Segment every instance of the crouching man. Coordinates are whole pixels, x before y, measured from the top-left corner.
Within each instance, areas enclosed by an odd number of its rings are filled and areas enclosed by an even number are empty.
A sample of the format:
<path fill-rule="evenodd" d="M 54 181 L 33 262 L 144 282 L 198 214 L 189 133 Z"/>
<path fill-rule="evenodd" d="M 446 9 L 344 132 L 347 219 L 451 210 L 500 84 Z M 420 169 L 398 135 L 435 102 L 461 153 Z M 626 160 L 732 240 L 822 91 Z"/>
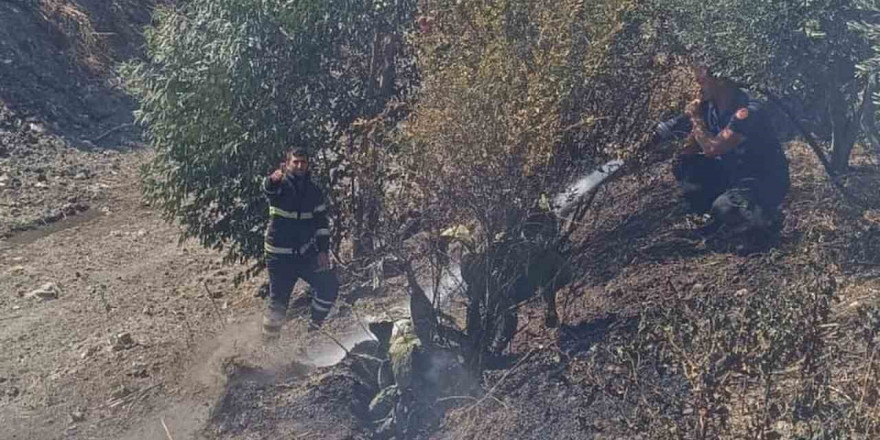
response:
<path fill-rule="evenodd" d="M 276 340 L 284 323 L 292 291 L 297 281 L 302 278 L 318 292 L 311 298 L 309 331 L 319 329 L 338 296 L 339 281 L 330 266 L 329 251 L 330 230 L 327 215 L 327 206 L 323 193 L 311 180 L 309 170 L 309 157 L 305 149 L 296 149 L 288 154 L 285 163 L 263 180 L 263 189 L 269 201 L 269 221 L 265 236 L 265 252 L 269 275 L 269 299 L 263 319 L 263 334 L 266 340 Z"/>
<path fill-rule="evenodd" d="M 727 79 L 714 76 L 706 67 L 696 67 L 695 74 L 701 93 L 701 98 L 689 104 L 684 116 L 658 125 L 658 137 L 662 140 L 688 136 L 688 147 L 677 159 L 673 174 L 683 191 L 683 198 L 692 212 L 699 214 L 710 213 L 711 221 L 699 231 L 703 235 L 712 234 L 723 225 L 730 225 L 735 232 L 767 232 L 779 226 L 780 216 L 779 208 L 789 190 L 789 165 L 782 148 L 770 124 L 761 102 L 751 98 Z"/>

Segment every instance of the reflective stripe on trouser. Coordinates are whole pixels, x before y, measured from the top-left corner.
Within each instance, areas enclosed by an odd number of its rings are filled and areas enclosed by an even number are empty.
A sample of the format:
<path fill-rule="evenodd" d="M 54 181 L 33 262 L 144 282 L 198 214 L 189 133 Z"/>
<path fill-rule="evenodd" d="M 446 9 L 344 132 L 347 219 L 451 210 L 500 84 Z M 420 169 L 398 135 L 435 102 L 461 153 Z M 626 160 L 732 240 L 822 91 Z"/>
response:
<path fill-rule="evenodd" d="M 264 243 L 264 248 L 267 253 L 272 254 L 293 255 L 295 252 L 299 255 L 303 255 L 312 247 L 313 243 L 310 241 L 297 249 L 293 248 L 277 247 L 272 245 L 268 243 Z"/>
<path fill-rule="evenodd" d="M 334 271 L 317 271 L 317 258 L 303 258 L 285 255 L 270 255 L 268 259 L 269 282 L 270 288 L 267 316 L 269 316 L 270 311 L 286 313 L 292 291 L 297 281 L 301 278 L 314 288 L 316 292 L 311 304 L 311 320 L 318 323 L 323 322 L 338 297 L 339 282 Z"/>

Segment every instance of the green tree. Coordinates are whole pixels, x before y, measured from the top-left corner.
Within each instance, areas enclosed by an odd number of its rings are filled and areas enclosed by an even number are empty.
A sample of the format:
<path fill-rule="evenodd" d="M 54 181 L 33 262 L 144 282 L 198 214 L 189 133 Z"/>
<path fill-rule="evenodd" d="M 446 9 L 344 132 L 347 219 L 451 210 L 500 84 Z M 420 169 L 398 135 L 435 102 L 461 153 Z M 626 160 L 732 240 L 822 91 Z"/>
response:
<path fill-rule="evenodd" d="M 846 170 L 853 145 L 859 139 L 861 114 L 865 111 L 860 98 L 867 82 L 857 75 L 857 66 L 870 56 L 870 35 L 856 29 L 851 25 L 873 10 L 862 8 L 855 0 L 786 0 L 770 2 L 755 0 L 736 0 L 720 3 L 691 0 L 654 1 L 654 14 L 666 29 L 673 52 L 692 54 L 694 59 L 708 64 L 721 74 L 776 97 L 796 102 L 804 111 L 793 116 L 812 120 L 815 131 L 830 142 L 830 160 L 818 152 L 832 174 L 838 174 Z"/>
<path fill-rule="evenodd" d="M 246 260 L 262 255 L 262 232 L 268 215 L 259 187 L 260 179 L 278 165 L 290 146 L 307 147 L 316 158 L 315 169 L 325 187 L 330 187 L 335 200 L 348 200 L 359 176 L 355 173 L 360 144 L 353 141 L 363 134 L 356 122 L 384 115 L 385 119 L 400 117 L 404 113 L 385 111 L 388 103 L 406 94 L 415 83 L 414 71 L 406 60 L 402 37 L 413 21 L 414 1 L 403 0 L 373 1 L 333 0 L 191 0 L 178 7 L 158 7 L 153 26 L 146 31 L 148 60 L 123 67 L 129 88 L 139 100 L 138 121 L 145 126 L 148 140 L 156 156 L 144 169 L 146 198 L 160 208 L 168 219 L 182 223 L 184 238 L 197 237 L 204 246 L 225 250 L 228 259 Z M 352 214 L 351 205 L 337 204 L 336 233 L 344 232 Z M 363 144 L 363 148 L 377 148 L 377 144 Z"/>

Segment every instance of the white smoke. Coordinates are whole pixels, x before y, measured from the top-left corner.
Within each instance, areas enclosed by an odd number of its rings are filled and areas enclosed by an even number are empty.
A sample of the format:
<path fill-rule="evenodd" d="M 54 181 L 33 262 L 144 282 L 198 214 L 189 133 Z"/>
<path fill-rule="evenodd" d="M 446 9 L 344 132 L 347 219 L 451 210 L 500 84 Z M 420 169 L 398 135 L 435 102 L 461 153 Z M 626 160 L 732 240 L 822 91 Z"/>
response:
<path fill-rule="evenodd" d="M 459 263 L 454 263 L 444 270 L 436 289 L 436 301 L 435 298 L 435 290 L 433 284 L 425 290 L 425 294 L 431 302 L 441 307 L 448 306 L 450 300 L 456 293 L 463 292 L 464 284 Z"/>

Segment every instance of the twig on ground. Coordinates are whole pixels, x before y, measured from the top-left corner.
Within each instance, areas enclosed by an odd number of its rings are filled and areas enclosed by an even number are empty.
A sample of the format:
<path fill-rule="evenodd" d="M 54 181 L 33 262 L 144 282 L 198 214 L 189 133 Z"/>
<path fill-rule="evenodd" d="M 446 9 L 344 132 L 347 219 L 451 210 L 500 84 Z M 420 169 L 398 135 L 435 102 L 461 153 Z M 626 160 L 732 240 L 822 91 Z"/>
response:
<path fill-rule="evenodd" d="M 477 401 L 479 400 L 475 397 L 471 396 L 447 396 L 449 397 L 442 398 L 435 401 L 435 403 L 443 403 L 448 401 L 459 400 L 470 400 Z"/>
<path fill-rule="evenodd" d="M 521 366 L 524 362 L 530 358 L 533 353 L 537 350 L 537 347 L 533 347 L 527 354 L 514 365 L 514 367 L 507 371 L 495 385 L 489 390 L 485 396 L 481 398 L 475 403 L 468 407 L 466 410 L 470 410 L 478 406 L 488 398 L 491 398 L 497 402 L 500 403 L 507 408 L 510 408 L 506 404 L 493 396 L 494 391 L 501 385 L 506 382 L 506 379 Z"/>
<path fill-rule="evenodd" d="M 207 295 L 213 307 L 215 313 L 219 322 L 222 324 L 223 321 L 222 316 L 216 303 L 214 299 L 213 292 L 209 288 L 206 281 L 203 281 L 203 286 L 207 293 Z"/>
<path fill-rule="evenodd" d="M 95 138 L 95 139 L 91 142 L 96 143 L 100 141 L 111 134 L 112 134 L 122 129 L 133 126 L 133 124 L 131 123 L 126 123 L 113 128 L 112 128 Z"/>
<path fill-rule="evenodd" d="M 136 397 L 132 400 L 130 405 L 127 411 L 127 414 L 130 415 L 137 403 L 144 399 L 151 390 L 161 385 L 157 383 L 139 392 Z"/>
<path fill-rule="evenodd" d="M 168 439 L 169 440 L 174 440 L 164 420 L 164 417 L 160 417 L 160 421 L 163 427 L 165 432 Z"/>

